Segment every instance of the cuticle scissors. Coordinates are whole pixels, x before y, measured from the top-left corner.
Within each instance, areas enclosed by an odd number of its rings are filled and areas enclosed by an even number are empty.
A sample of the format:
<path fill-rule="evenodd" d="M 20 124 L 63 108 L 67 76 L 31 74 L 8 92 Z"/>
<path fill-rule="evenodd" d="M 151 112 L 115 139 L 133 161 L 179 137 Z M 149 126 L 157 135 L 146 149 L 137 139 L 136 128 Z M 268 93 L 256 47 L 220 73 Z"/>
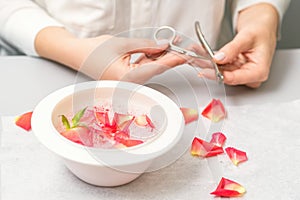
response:
<path fill-rule="evenodd" d="M 202 32 L 201 33 L 200 25 L 198 21 L 196 21 L 195 24 L 195 30 L 199 40 L 201 44 L 209 56 L 209 58 L 204 56 L 199 55 L 194 52 L 180 47 L 174 44 L 175 39 L 176 37 L 176 33 L 175 29 L 169 26 L 162 26 L 157 29 L 154 34 L 154 38 L 156 42 L 158 42 L 163 39 L 167 39 L 165 38 L 159 38 L 160 33 L 165 32 L 163 31 L 168 31 L 170 36 L 167 38 L 169 46 L 169 50 L 175 51 L 175 52 L 189 56 L 205 60 L 208 60 L 212 62 L 216 74 L 217 80 L 220 83 L 224 82 L 223 81 L 223 76 L 219 70 L 218 66 L 214 60 L 213 59 L 214 54 L 210 47 L 206 41 Z"/>
<path fill-rule="evenodd" d="M 157 43 L 159 43 L 160 40 L 168 40 L 169 48 L 169 50 L 175 51 L 175 52 L 189 56 L 196 58 L 198 58 L 206 60 L 210 60 L 211 59 L 197 54 L 194 52 L 180 47 L 174 44 L 176 37 L 176 33 L 175 29 L 169 26 L 161 26 L 156 30 L 154 34 L 154 38 Z M 170 37 L 166 39 L 167 38 L 159 38 L 159 35 L 164 32 L 167 32 L 167 30 L 170 35 Z"/>

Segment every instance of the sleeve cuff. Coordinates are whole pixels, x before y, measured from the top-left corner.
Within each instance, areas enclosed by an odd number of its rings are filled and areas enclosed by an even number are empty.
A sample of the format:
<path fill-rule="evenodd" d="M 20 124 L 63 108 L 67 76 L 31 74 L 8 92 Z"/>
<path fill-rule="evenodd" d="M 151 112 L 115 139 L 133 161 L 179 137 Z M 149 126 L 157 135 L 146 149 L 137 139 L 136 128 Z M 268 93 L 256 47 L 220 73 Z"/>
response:
<path fill-rule="evenodd" d="M 58 26 L 62 27 L 63 25 L 55 20 L 45 13 L 45 11 L 38 7 L 26 7 L 28 8 L 23 8 L 16 11 L 12 13 L 4 25 L 2 33 L 2 37 L 8 42 L 27 55 L 38 56 L 34 45 L 36 36 L 40 30 L 46 27 L 53 26 Z"/>
<path fill-rule="evenodd" d="M 281 25 L 284 14 L 288 7 L 290 2 L 290 0 L 237 0 L 233 1 L 232 11 L 233 21 L 233 30 L 235 33 L 237 25 L 237 20 L 239 12 L 244 9 L 250 6 L 260 3 L 268 3 L 272 5 L 277 11 L 279 15 L 279 21 L 277 34 L 277 38 L 280 39 L 281 35 Z"/>

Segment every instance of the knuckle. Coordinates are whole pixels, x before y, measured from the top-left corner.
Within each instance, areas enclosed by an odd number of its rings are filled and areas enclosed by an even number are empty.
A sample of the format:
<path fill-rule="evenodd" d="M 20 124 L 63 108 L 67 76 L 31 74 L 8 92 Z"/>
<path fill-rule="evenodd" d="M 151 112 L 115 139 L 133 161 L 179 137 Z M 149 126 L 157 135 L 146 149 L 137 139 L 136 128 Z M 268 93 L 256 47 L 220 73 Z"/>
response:
<path fill-rule="evenodd" d="M 260 82 L 264 82 L 268 80 L 269 76 L 269 69 L 265 68 L 263 68 L 260 72 L 260 76 L 259 80 Z"/>

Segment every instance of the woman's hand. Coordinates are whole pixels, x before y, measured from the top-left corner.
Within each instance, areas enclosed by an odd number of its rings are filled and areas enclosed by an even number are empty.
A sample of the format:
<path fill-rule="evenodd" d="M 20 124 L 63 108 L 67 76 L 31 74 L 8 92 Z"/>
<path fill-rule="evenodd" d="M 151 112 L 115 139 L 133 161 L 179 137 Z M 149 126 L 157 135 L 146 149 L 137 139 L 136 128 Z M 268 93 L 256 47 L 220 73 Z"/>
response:
<path fill-rule="evenodd" d="M 165 53 L 168 46 L 167 44 L 162 44 L 158 45 L 154 41 L 146 39 L 137 39 L 113 37 L 108 35 L 98 36 L 100 37 L 78 39 L 63 28 L 57 27 L 49 27 L 42 30 L 36 37 L 35 46 L 38 54 L 42 57 L 50 59 L 70 67 L 87 75 L 95 79 L 104 79 L 128 81 L 138 83 L 143 83 L 154 76 L 163 72 L 166 70 L 186 62 L 185 58 L 179 55 L 172 53 Z M 132 62 L 131 58 L 133 54 L 136 54 L 139 53 L 139 58 Z M 159 59 L 152 59 L 160 55 Z"/>
<path fill-rule="evenodd" d="M 276 38 L 278 22 L 279 17 L 277 11 L 271 5 L 262 3 L 246 8 L 239 13 L 237 25 L 237 33 L 234 39 L 221 48 L 215 56 L 216 62 L 220 65 L 220 69 L 223 73 L 224 77 L 224 82 L 229 85 L 246 85 L 253 88 L 256 88 L 260 86 L 262 82 L 267 81 L 276 45 Z M 202 73 L 204 76 L 208 76 L 213 73 L 204 70 Z"/>
<path fill-rule="evenodd" d="M 177 66 L 186 62 L 185 57 L 172 52 L 167 53 L 168 44 L 163 44 L 157 45 L 153 40 L 145 39 L 133 39 L 116 37 L 112 37 L 98 46 L 97 46 L 84 62 L 81 67 L 80 71 L 86 74 L 93 74 L 93 78 L 98 79 L 119 80 L 133 82 L 142 84 L 154 76 L 160 74 L 173 67 Z M 83 39 L 86 40 L 97 40 L 97 38 L 92 39 Z"/>

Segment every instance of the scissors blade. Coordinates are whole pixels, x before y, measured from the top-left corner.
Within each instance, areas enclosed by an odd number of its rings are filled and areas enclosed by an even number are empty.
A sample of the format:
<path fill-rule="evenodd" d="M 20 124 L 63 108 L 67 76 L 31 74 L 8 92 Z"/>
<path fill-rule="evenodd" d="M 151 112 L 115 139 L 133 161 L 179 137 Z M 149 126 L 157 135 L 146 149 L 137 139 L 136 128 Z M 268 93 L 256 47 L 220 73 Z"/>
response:
<path fill-rule="evenodd" d="M 210 58 L 202 56 L 194 52 L 180 47 L 175 45 L 172 43 L 168 44 L 170 45 L 169 50 L 175 51 L 175 52 L 186 55 L 192 57 L 201 59 L 206 60 L 211 60 Z"/>
<path fill-rule="evenodd" d="M 220 71 L 219 72 L 219 68 L 215 61 L 213 60 L 214 54 L 212 50 L 206 40 L 201 30 L 200 24 L 197 20 L 195 23 L 195 26 L 196 34 L 201 44 L 207 52 L 211 58 L 211 63 L 212 61 L 215 70 L 216 76 L 217 79 L 219 83 L 223 83 L 224 79 L 224 78 Z"/>
<path fill-rule="evenodd" d="M 196 58 L 198 58 L 204 60 L 211 60 L 211 59 L 200 55 L 195 53 L 196 52 L 191 51 L 187 51 L 186 50 L 185 55 L 190 56 Z"/>

